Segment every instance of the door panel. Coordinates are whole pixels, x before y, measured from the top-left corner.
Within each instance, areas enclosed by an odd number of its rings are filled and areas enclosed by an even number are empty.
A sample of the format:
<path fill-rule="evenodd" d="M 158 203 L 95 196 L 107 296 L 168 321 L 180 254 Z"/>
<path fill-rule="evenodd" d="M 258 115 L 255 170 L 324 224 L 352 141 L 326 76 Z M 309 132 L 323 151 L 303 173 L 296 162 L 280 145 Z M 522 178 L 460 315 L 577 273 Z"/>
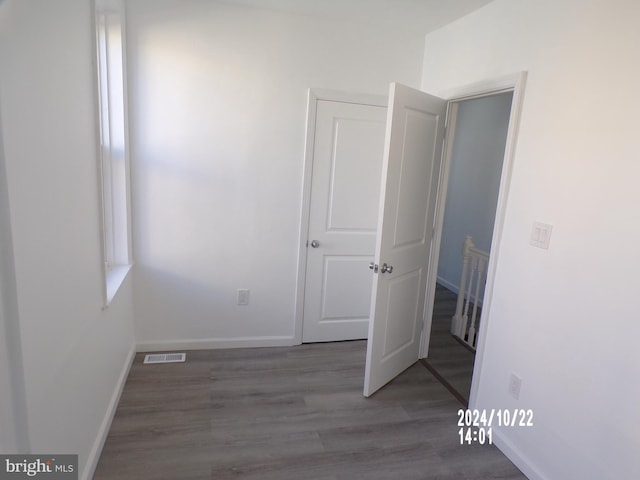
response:
<path fill-rule="evenodd" d="M 427 233 L 427 215 L 421 218 L 415 216 L 414 205 L 427 205 L 429 196 L 430 186 L 424 184 L 425 178 L 430 178 L 432 165 L 428 162 L 422 160 L 426 152 L 434 152 L 435 137 L 424 132 L 435 132 L 437 127 L 437 117 L 422 112 L 408 111 L 405 120 L 404 150 L 401 157 L 400 178 L 397 199 L 395 209 L 397 215 L 394 236 L 393 246 L 397 248 L 403 246 L 407 247 L 418 244 L 423 245 L 426 241 L 425 237 Z"/>
<path fill-rule="evenodd" d="M 333 148 L 331 155 L 329 194 L 328 231 L 354 232 L 370 232 L 375 234 L 377 227 L 380 184 L 384 136 L 384 120 L 386 113 L 383 107 L 356 106 L 350 105 L 348 110 L 366 110 L 367 119 L 339 118 L 334 117 Z M 373 122 L 368 119 L 371 108 L 375 109 L 374 117 L 378 120 Z"/>
<path fill-rule="evenodd" d="M 317 241 L 317 249 L 310 245 L 307 251 L 307 264 L 303 320 L 303 342 L 331 341 L 366 338 L 368 333 L 372 279 L 367 265 L 374 258 L 386 116 L 386 107 L 321 100 L 317 103 L 308 241 Z"/>
<path fill-rule="evenodd" d="M 418 360 L 423 323 L 426 286 L 429 270 L 434 223 L 436 196 L 444 135 L 446 101 L 399 84 L 391 84 L 381 190 L 381 201 L 378 221 L 380 226 L 376 241 L 375 263 L 381 267 L 374 275 L 371 304 L 372 314 L 369 330 L 364 395 L 369 396 Z M 384 264 L 393 267 L 393 271 L 384 273 Z"/>
<path fill-rule="evenodd" d="M 341 255 L 343 256 L 325 256 L 325 262 L 323 274 L 322 305 L 322 320 L 326 322 L 333 321 L 341 321 L 355 319 L 368 318 L 370 309 L 371 279 L 368 267 L 369 257 L 364 258 L 357 256 Z M 349 285 L 349 294 L 345 295 L 344 284 Z"/>
<path fill-rule="evenodd" d="M 390 280 L 387 295 L 387 306 L 384 318 L 385 326 L 385 339 L 382 357 L 382 362 L 415 340 L 415 324 L 419 310 L 421 276 L 419 271 L 414 271 L 404 275 Z M 401 321 L 389 322 L 388 320 L 395 317 Z"/>

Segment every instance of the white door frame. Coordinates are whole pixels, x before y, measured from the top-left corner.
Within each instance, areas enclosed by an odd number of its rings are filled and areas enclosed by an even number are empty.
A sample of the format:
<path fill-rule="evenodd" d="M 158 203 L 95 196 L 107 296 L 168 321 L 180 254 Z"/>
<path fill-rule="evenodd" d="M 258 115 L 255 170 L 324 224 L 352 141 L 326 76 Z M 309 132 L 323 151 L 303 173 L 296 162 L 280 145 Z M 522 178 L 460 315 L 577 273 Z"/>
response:
<path fill-rule="evenodd" d="M 301 208 L 297 280 L 295 305 L 294 344 L 302 344 L 302 339 L 307 260 L 307 239 L 310 219 L 311 193 L 315 136 L 317 102 L 322 100 L 367 105 L 387 107 L 388 103 L 387 96 L 344 92 L 333 90 L 310 88 L 308 92 L 307 121 L 306 130 L 303 181 L 302 202 Z"/>
<path fill-rule="evenodd" d="M 438 260 L 444 216 L 444 209 L 450 166 L 457 109 L 457 103 L 469 99 L 492 95 L 512 90 L 513 96 L 509 122 L 494 225 L 483 305 L 482 317 L 490 319 L 491 306 L 496 268 L 500 252 L 506 210 L 511 179 L 527 74 L 527 72 L 520 72 L 515 74 L 488 80 L 440 92 L 429 92 L 447 99 L 449 103 L 445 143 L 438 192 L 435 235 L 433 241 L 425 307 L 425 314 L 420 357 L 425 358 L 428 353 L 428 343 L 432 320 L 432 314 L 434 303 L 434 288 L 437 274 Z M 476 403 L 478 390 L 481 380 L 482 367 L 484 358 L 488 321 L 480 323 L 469 403 L 469 408 L 473 408 Z"/>

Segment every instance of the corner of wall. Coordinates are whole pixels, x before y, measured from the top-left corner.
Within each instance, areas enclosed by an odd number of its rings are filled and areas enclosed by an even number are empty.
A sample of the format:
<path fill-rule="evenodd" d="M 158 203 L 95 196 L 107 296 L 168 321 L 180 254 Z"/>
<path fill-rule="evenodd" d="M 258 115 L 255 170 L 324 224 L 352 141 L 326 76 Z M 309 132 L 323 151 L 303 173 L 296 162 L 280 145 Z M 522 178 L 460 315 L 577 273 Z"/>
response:
<path fill-rule="evenodd" d="M 129 352 L 121 370 L 120 374 L 101 423 L 81 476 L 82 479 L 89 480 L 92 478 L 98 463 L 114 417 L 130 370 L 132 366 L 135 356 L 135 346 L 133 343 L 130 347 Z"/>

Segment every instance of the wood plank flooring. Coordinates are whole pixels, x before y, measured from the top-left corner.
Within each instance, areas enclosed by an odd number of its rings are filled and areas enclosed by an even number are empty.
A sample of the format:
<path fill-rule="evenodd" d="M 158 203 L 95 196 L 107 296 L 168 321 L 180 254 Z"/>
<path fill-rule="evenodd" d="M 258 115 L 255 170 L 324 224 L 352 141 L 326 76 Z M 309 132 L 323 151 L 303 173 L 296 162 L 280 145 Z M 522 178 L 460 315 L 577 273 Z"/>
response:
<path fill-rule="evenodd" d="M 143 480 L 168 479 L 352 480 L 356 479 L 525 479 L 518 469 L 493 446 L 459 446 L 456 409 L 461 405 L 420 363 L 416 364 L 368 400 L 362 396 L 366 341 L 303 345 L 287 348 L 266 348 L 196 351 L 187 352 L 187 363 L 142 365 L 143 355 L 137 355 L 129 376 L 97 469 L 93 479 Z"/>
<path fill-rule="evenodd" d="M 457 295 L 453 292 L 438 284 L 436 289 L 430 342 L 427 363 L 438 372 L 461 397 L 468 402 L 475 359 L 474 353 L 464 346 L 450 334 L 451 319 L 455 312 Z"/>

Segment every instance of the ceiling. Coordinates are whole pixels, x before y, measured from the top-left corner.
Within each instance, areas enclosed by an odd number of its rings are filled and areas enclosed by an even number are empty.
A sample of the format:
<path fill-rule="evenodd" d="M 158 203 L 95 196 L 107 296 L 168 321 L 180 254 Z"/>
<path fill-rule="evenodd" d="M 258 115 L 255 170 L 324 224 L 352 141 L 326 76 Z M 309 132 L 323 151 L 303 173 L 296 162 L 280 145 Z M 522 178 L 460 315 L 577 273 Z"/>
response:
<path fill-rule="evenodd" d="M 491 2 L 493 0 L 218 0 L 224 3 L 228 3 L 291 13 L 323 17 L 381 26 L 386 28 L 410 30 L 415 32 L 428 33 L 474 11 Z"/>

